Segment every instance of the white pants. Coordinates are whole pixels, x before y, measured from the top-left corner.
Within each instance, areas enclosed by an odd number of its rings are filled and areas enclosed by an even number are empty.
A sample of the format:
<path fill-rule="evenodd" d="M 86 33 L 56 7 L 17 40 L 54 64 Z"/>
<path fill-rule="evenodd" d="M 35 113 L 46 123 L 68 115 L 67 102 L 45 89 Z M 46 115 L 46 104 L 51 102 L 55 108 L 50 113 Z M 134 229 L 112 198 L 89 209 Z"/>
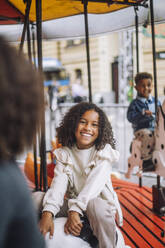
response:
<path fill-rule="evenodd" d="M 89 201 L 86 213 L 92 229 L 94 234 L 97 238 L 99 242 L 99 248 L 115 248 L 116 246 L 116 231 L 115 214 L 110 211 L 109 203 L 105 200 L 102 199 L 98 197 Z"/>
<path fill-rule="evenodd" d="M 97 238 L 99 242 L 99 248 L 115 248 L 116 246 L 117 239 L 115 217 L 115 213 L 113 213 L 110 209 L 109 203 L 107 201 L 98 197 L 89 201 L 86 212 L 85 213 L 87 216 L 90 223 L 91 229 L 92 229 L 94 234 Z M 35 192 L 34 194 L 33 192 L 33 197 L 36 207 L 37 210 L 41 209 L 41 206 L 43 198 L 45 193 L 41 192 Z M 63 206 L 60 211 L 57 215 L 56 217 L 67 217 L 68 207 L 67 201 L 65 199 Z"/>

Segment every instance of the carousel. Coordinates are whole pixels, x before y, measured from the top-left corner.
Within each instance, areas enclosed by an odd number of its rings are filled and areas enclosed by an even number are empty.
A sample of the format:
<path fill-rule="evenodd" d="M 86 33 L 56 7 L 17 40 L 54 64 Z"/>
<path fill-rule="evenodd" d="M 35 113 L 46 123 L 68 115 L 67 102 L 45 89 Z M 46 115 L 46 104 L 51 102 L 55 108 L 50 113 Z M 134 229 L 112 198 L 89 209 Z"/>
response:
<path fill-rule="evenodd" d="M 92 102 L 92 88 L 90 64 L 90 48 L 89 37 L 97 34 L 123 30 L 135 27 L 136 37 L 136 46 L 137 72 L 139 72 L 139 48 L 138 44 L 139 26 L 143 24 L 147 21 L 151 26 L 152 37 L 153 67 L 155 101 L 157 104 L 157 78 L 155 36 L 155 23 L 162 23 L 165 21 L 164 8 L 164 0 L 62 0 L 53 0 L 49 1 L 33 0 L 1 0 L 0 7 L 0 33 L 6 36 L 9 41 L 18 41 L 21 34 L 20 51 L 22 51 L 25 39 L 28 41 L 28 48 L 29 60 L 32 61 L 36 55 L 33 46 L 31 46 L 33 40 L 37 38 L 37 49 L 38 69 L 42 71 L 42 39 L 61 39 L 81 37 L 85 36 L 88 78 L 89 101 Z M 160 178 L 165 176 L 165 101 L 159 109 L 156 103 L 157 124 L 154 133 L 156 142 L 152 160 L 155 167 L 154 172 L 157 176 L 157 181 L 151 188 L 142 185 L 142 177 L 146 170 L 143 165 L 139 147 L 141 144 L 136 142 L 132 144 L 131 155 L 128 159 L 128 170 L 125 176 L 129 177 L 134 166 L 139 166 L 139 184 L 132 183 L 120 179 L 111 175 L 112 182 L 119 199 L 123 213 L 124 221 L 124 225 L 116 229 L 121 240 L 117 247 L 138 247 L 142 248 L 146 247 L 161 248 L 165 247 L 165 189 L 161 184 Z M 45 117 L 43 112 L 43 118 L 42 125 L 35 142 L 34 141 L 33 153 L 28 153 L 26 159 L 24 167 L 24 172 L 29 183 L 29 187 L 36 192 L 46 192 L 51 183 L 54 173 L 56 162 L 53 151 L 61 146 L 58 141 L 52 142 L 52 149 L 46 152 L 45 137 Z M 68 236 L 64 234 L 63 227 L 66 220 L 63 218 L 55 218 L 55 224 L 56 228 L 53 239 L 49 240 L 48 236 L 46 237 L 48 248 L 60 248 L 65 246 L 69 248 L 80 248 L 91 247 L 87 242 L 71 235 Z M 39 154 L 37 154 L 37 140 L 39 140 Z M 122 239 L 121 232 L 125 240 Z M 44 93 L 41 97 L 44 97 Z"/>

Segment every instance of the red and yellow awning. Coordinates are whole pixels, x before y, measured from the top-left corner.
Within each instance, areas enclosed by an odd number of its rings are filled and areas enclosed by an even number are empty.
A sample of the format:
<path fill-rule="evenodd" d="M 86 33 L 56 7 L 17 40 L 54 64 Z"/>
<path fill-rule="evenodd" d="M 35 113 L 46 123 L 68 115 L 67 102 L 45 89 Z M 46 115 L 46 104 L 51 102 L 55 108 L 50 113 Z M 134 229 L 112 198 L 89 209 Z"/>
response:
<path fill-rule="evenodd" d="M 55 19 L 74 15 L 81 14 L 84 12 L 84 8 L 81 0 L 43 0 L 42 3 L 42 19 L 43 21 Z M 130 4 L 139 4 L 145 1 L 143 0 L 89 0 L 88 3 L 88 13 L 95 14 L 101 14 L 116 11 L 130 6 Z M 9 4 L 10 3 L 18 10 L 24 15 L 25 15 L 26 4 L 25 4 L 23 0 L 8 0 Z M 35 6 L 36 0 L 32 0 L 31 8 L 30 13 L 30 21 L 35 21 L 36 19 L 36 13 L 35 15 L 36 10 Z"/>

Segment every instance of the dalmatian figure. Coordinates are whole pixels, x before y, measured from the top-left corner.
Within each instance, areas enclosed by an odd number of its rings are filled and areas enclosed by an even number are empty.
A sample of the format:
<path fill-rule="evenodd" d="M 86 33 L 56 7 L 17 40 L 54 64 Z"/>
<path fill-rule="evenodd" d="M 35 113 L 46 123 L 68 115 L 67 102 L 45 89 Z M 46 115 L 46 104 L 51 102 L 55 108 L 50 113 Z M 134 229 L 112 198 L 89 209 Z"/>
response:
<path fill-rule="evenodd" d="M 128 159 L 128 170 L 126 174 L 125 175 L 126 178 L 130 178 L 131 174 L 132 171 L 135 166 L 139 166 L 139 172 L 142 168 L 142 167 L 141 150 L 140 152 L 141 145 L 141 141 L 140 141 L 136 139 L 134 140 L 133 140 L 131 149 L 132 151 L 131 155 Z"/>
<path fill-rule="evenodd" d="M 155 143 L 154 133 L 147 129 L 140 129 L 142 130 L 138 130 L 135 134 L 135 137 L 132 143 L 131 148 L 131 155 L 128 159 L 128 170 L 126 174 L 125 175 L 126 178 L 130 178 L 131 173 L 134 167 L 139 167 L 139 169 L 136 175 L 140 177 L 144 171 L 153 171 L 155 166 L 154 165 L 152 161 L 152 154 L 154 149 Z"/>
<path fill-rule="evenodd" d="M 155 129 L 155 148 L 153 154 L 153 162 L 155 165 L 156 169 L 155 173 L 163 177 L 165 177 L 165 99 L 162 105 L 159 109 L 157 119 L 157 125 Z"/>
<path fill-rule="evenodd" d="M 138 165 L 139 169 L 137 173 L 137 176 L 141 176 L 142 172 L 146 172 L 148 171 L 153 172 L 163 177 L 165 177 L 165 99 L 161 107 L 159 107 L 157 117 L 157 122 L 155 130 L 153 135 L 148 129 L 148 135 L 146 136 L 147 129 L 144 129 L 137 131 L 135 135 L 135 138 L 132 143 L 132 148 L 131 155 L 128 159 L 128 170 L 125 175 L 126 178 L 130 178 L 131 173 L 134 167 Z M 145 141 L 143 141 L 143 137 L 144 131 L 145 130 L 145 137 L 147 137 Z M 144 153 L 147 159 L 144 160 Z M 148 152 L 147 154 L 147 150 L 148 148 Z"/>

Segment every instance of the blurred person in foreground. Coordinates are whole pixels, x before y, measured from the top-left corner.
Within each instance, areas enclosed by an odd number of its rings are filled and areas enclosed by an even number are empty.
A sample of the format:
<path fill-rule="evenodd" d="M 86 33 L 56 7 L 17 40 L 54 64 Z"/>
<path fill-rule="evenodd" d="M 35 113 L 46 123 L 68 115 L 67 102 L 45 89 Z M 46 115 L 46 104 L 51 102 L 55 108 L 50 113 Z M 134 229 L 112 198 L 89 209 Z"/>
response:
<path fill-rule="evenodd" d="M 45 243 L 38 229 L 37 218 L 29 191 L 24 178 L 16 162 L 15 158 L 17 155 L 22 153 L 25 148 L 31 146 L 34 137 L 41 121 L 41 114 L 43 103 L 41 99 L 40 76 L 33 69 L 31 64 L 26 61 L 22 54 L 18 54 L 18 52 L 7 43 L 4 38 L 0 36 L 0 111 L 1 115 L 0 122 L 0 199 L 0 247 L 3 248 L 15 247 L 20 248 L 45 248 Z"/>

